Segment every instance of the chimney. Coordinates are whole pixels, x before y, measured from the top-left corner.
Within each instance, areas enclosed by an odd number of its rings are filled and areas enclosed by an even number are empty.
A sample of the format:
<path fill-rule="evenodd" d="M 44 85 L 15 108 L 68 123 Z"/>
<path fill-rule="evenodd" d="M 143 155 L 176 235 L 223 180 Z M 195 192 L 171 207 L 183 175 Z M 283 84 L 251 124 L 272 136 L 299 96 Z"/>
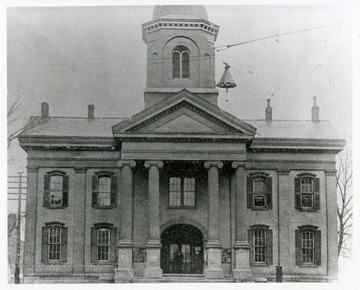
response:
<path fill-rule="evenodd" d="M 41 105 L 41 118 L 44 119 L 49 117 L 49 106 L 47 102 L 42 102 Z"/>
<path fill-rule="evenodd" d="M 270 103 L 271 101 L 271 99 L 267 99 L 267 106 L 265 110 L 265 120 L 269 122 L 270 121 L 272 121 L 272 108 Z"/>
<path fill-rule="evenodd" d="M 319 121 L 319 106 L 317 104 L 317 98 L 315 95 L 313 98 L 313 106 L 311 110 L 312 121 Z"/>
<path fill-rule="evenodd" d="M 88 105 L 88 119 L 94 119 L 94 105 Z"/>

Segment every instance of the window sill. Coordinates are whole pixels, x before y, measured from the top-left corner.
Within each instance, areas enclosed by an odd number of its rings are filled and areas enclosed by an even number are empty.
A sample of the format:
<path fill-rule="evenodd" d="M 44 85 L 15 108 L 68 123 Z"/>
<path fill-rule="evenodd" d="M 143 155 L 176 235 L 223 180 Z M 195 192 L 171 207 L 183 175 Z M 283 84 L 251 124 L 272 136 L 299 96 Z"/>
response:
<path fill-rule="evenodd" d="M 65 261 L 43 261 L 44 264 L 49 265 L 62 265 L 66 263 Z"/>
<path fill-rule="evenodd" d="M 109 265 L 107 266 L 112 266 L 116 263 L 115 262 L 105 261 L 99 261 L 92 263 L 95 265 L 102 266 L 106 266 Z"/>
<path fill-rule="evenodd" d="M 112 209 L 117 207 L 115 206 L 92 206 L 93 208 L 98 209 Z"/>
<path fill-rule="evenodd" d="M 171 209 L 180 209 L 193 210 L 197 210 L 197 207 L 195 206 L 169 206 L 166 208 Z"/>
<path fill-rule="evenodd" d="M 320 266 L 321 265 L 313 264 L 299 264 L 298 266 L 301 268 L 316 268 Z"/>
<path fill-rule="evenodd" d="M 45 208 L 52 209 L 64 209 L 68 207 L 66 206 L 48 206 Z"/>
<path fill-rule="evenodd" d="M 253 211 L 267 211 L 272 210 L 272 207 L 251 207 L 250 209 Z"/>
<path fill-rule="evenodd" d="M 252 262 L 251 267 L 269 267 L 269 265 L 265 263 L 253 263 Z"/>
<path fill-rule="evenodd" d="M 298 211 L 303 212 L 316 212 L 320 210 L 321 209 L 307 208 L 297 208 Z"/>

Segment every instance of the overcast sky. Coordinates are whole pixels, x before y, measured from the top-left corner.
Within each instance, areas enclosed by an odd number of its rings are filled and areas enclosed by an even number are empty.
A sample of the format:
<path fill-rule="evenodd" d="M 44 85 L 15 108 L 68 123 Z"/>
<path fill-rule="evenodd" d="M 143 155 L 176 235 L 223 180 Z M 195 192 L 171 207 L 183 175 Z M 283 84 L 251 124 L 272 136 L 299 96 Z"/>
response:
<path fill-rule="evenodd" d="M 144 108 L 143 96 L 146 80 L 146 46 L 141 37 L 141 24 L 151 20 L 154 6 L 109 6 L 96 7 L 9 8 L 7 12 L 7 60 L 8 104 L 20 95 L 24 97 L 21 114 L 22 122 L 31 115 L 39 115 L 41 101 L 49 102 L 51 116 L 87 116 L 87 104 L 94 104 L 96 117 L 129 117 Z M 267 98 L 272 98 L 273 119 L 286 119 L 309 120 L 313 96 L 317 96 L 321 119 L 332 120 L 347 139 L 351 139 L 352 49 L 352 33 L 348 15 L 349 11 L 323 6 L 207 6 L 209 21 L 221 26 L 215 47 L 242 42 L 268 36 L 330 25 L 332 26 L 274 38 L 238 46 L 216 53 L 216 82 L 220 79 L 224 69 L 223 61 L 232 65 L 230 71 L 237 85 L 227 93 L 220 89 L 219 106 L 241 119 L 263 119 Z M 24 168 L 26 155 L 15 141 L 9 149 L 9 174 L 18 173 L 20 165 Z"/>

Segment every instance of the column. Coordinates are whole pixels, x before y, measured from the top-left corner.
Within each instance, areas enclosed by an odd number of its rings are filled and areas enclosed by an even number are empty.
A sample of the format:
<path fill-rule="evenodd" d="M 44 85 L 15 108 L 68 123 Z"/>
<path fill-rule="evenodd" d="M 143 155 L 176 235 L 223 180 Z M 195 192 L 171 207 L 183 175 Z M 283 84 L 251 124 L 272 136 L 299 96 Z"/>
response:
<path fill-rule="evenodd" d="M 219 279 L 224 278 L 223 271 L 221 263 L 221 254 L 222 246 L 220 240 L 220 227 L 219 204 L 219 174 L 218 169 L 221 169 L 223 167 L 223 163 L 218 161 L 212 161 L 210 162 L 205 162 L 205 166 L 208 170 L 208 239 L 206 247 L 207 249 L 208 263 L 207 268 L 205 271 L 205 277 L 212 279 Z"/>
<path fill-rule="evenodd" d="M 327 246 L 324 250 L 322 246 L 322 250 L 327 251 L 327 272 L 328 277 L 332 280 L 337 279 L 338 273 L 338 260 L 337 235 L 337 227 L 338 221 L 336 211 L 337 213 L 337 205 L 336 182 L 336 170 L 332 171 L 325 171 L 326 193 L 326 201 L 327 233 L 322 233 L 322 239 L 326 237 L 328 242 Z"/>
<path fill-rule="evenodd" d="M 74 225 L 77 225 L 73 229 L 73 273 L 84 273 L 85 258 L 84 260 L 85 232 L 85 221 L 86 207 L 85 203 L 86 197 L 86 168 L 74 168 L 75 172 L 74 208 L 73 209 Z"/>
<path fill-rule="evenodd" d="M 35 254 L 36 234 L 37 212 L 38 184 L 38 167 L 27 167 L 27 176 L 28 178 L 27 183 L 26 206 L 26 219 L 25 234 L 24 257 L 24 266 L 23 270 L 24 278 L 24 282 L 27 283 L 28 282 L 27 275 L 31 282 L 31 276 L 35 271 Z"/>
<path fill-rule="evenodd" d="M 134 276 L 134 272 L 132 263 L 133 245 L 133 237 L 132 232 L 133 224 L 133 169 L 136 165 L 136 162 L 132 160 L 120 160 L 117 164 L 121 169 L 121 182 L 119 198 L 120 202 L 119 206 L 120 224 L 120 238 L 117 245 L 118 251 L 118 266 L 115 272 L 115 276 L 114 278 L 115 282 L 131 282 Z"/>
<path fill-rule="evenodd" d="M 147 257 L 145 273 L 145 278 L 149 278 L 153 279 L 162 277 L 162 270 L 160 267 L 160 251 L 161 247 L 160 238 L 159 210 L 160 201 L 159 198 L 159 169 L 163 167 L 163 161 L 145 161 L 145 167 L 149 168 L 148 181 L 148 202 L 149 206 L 148 213 L 148 240 L 146 245 L 147 251 Z"/>
<path fill-rule="evenodd" d="M 236 169 L 235 174 L 235 241 L 234 245 L 235 257 L 235 261 L 234 278 L 238 281 L 247 281 L 251 279 L 252 274 L 250 268 L 250 262 L 249 258 L 250 246 L 248 240 L 247 229 L 245 223 L 247 209 L 246 198 L 246 181 L 245 166 L 245 162 L 235 161 L 231 164 L 233 168 Z"/>
<path fill-rule="evenodd" d="M 278 189 L 279 197 L 278 221 L 279 225 L 279 237 L 278 246 L 280 247 L 280 251 L 274 248 L 273 251 L 278 251 L 279 259 L 279 266 L 282 266 L 282 271 L 284 276 L 287 276 L 291 274 L 291 270 L 293 267 L 293 263 L 291 257 L 291 247 L 290 240 L 291 234 L 290 230 L 291 212 L 293 211 L 294 207 L 293 203 L 290 202 L 290 198 L 293 194 L 290 191 L 289 171 L 278 171 L 278 183 L 279 191 Z M 275 236 L 272 238 L 275 239 Z"/>

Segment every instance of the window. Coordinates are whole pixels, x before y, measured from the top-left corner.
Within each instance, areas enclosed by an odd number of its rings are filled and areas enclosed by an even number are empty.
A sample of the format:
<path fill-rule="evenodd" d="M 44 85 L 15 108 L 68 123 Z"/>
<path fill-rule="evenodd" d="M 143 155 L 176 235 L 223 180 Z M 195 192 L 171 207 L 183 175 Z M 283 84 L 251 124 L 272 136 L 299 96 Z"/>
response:
<path fill-rule="evenodd" d="M 321 232 L 314 226 L 309 225 L 307 226 L 303 226 L 299 227 L 299 229 L 295 231 L 296 249 L 296 264 L 301 266 L 314 265 L 320 265 L 321 261 Z"/>
<path fill-rule="evenodd" d="M 67 254 L 67 228 L 61 223 L 56 222 L 54 223 L 49 223 L 45 224 L 46 226 L 42 228 L 42 262 L 66 262 Z"/>
<path fill-rule="evenodd" d="M 189 52 L 189 49 L 184 46 L 177 46 L 173 51 L 172 56 L 173 54 L 173 78 L 189 78 L 190 76 Z"/>
<path fill-rule="evenodd" d="M 171 177 L 169 181 L 169 206 L 174 207 L 195 207 L 196 203 L 195 202 L 195 178 L 186 177 L 184 178 L 175 177 Z"/>
<path fill-rule="evenodd" d="M 253 225 L 248 231 L 249 241 L 250 247 L 251 245 L 250 252 L 250 259 L 251 265 L 256 266 L 272 265 L 272 230 L 270 230 L 268 226 L 262 225 Z"/>
<path fill-rule="evenodd" d="M 94 226 L 91 230 L 91 262 L 94 263 L 105 263 L 103 262 L 114 263 L 116 260 L 117 229 L 111 224 L 105 223 L 99 223 Z"/>
<path fill-rule="evenodd" d="M 53 171 L 55 172 L 50 172 L 44 176 L 44 207 L 53 208 L 63 208 L 68 206 L 69 179 L 69 175 L 65 175 L 65 172 L 59 171 Z"/>
<path fill-rule="evenodd" d="M 106 173 L 102 172 L 97 174 L 93 176 L 92 183 L 92 206 L 94 207 L 107 208 L 116 207 L 117 193 L 117 177 L 111 173 Z"/>
<path fill-rule="evenodd" d="M 247 178 L 247 207 L 253 210 L 264 209 L 268 209 L 272 208 L 272 178 L 267 175 L 269 174 L 263 173 L 250 174 Z"/>
<path fill-rule="evenodd" d="M 315 210 L 320 209 L 319 181 L 319 178 L 315 178 L 315 175 L 309 174 L 302 174 L 295 178 L 295 208 L 301 210 Z"/>

